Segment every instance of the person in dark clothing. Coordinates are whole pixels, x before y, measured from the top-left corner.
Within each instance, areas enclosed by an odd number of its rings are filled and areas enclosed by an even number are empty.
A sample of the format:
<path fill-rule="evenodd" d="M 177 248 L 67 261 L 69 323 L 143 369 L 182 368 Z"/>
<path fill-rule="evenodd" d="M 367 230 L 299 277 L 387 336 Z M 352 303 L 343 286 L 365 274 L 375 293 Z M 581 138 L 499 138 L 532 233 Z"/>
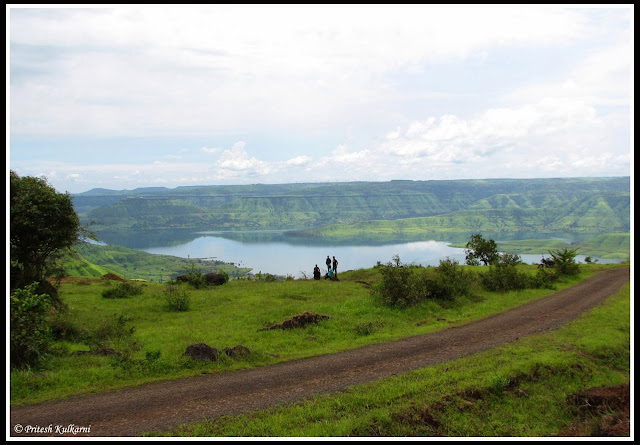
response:
<path fill-rule="evenodd" d="M 328 255 L 326 259 L 325 263 L 327 267 L 327 270 L 331 269 L 331 262 L 332 264 L 330 256 Z"/>
<path fill-rule="evenodd" d="M 321 272 L 320 269 L 316 263 L 314 270 L 313 271 L 314 280 L 319 280 L 321 276 Z"/>
<path fill-rule="evenodd" d="M 337 272 L 338 262 L 334 255 L 333 257 L 333 262 L 332 260 L 333 269 L 333 273 L 336 278 L 337 278 Z"/>

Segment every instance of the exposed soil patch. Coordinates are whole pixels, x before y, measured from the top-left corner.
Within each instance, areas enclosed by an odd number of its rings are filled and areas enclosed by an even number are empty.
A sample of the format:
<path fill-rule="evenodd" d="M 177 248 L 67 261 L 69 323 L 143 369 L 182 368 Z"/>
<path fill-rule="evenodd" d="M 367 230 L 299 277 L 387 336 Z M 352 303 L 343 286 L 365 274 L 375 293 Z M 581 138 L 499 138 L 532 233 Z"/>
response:
<path fill-rule="evenodd" d="M 102 276 L 102 279 L 108 280 L 119 281 L 127 281 L 117 275 L 112 273 L 109 273 Z"/>
<path fill-rule="evenodd" d="M 317 324 L 319 321 L 330 318 L 329 316 L 317 314 L 310 312 L 306 311 L 280 323 L 275 324 L 258 330 L 260 331 L 269 330 L 283 329 L 284 330 L 288 329 L 303 328 L 311 324 Z"/>
<path fill-rule="evenodd" d="M 567 397 L 567 404 L 576 409 L 584 421 L 580 423 L 573 425 L 561 434 L 562 436 L 579 437 L 630 437 L 630 385 L 628 384 L 611 387 L 593 388 Z"/>
<path fill-rule="evenodd" d="M 221 353 L 219 350 L 203 343 L 188 346 L 184 354 L 182 355 L 190 357 L 195 360 L 214 361 L 218 361 Z M 222 352 L 231 358 L 237 359 L 235 358 L 243 359 L 250 356 L 250 350 L 246 347 L 242 345 L 238 345 L 232 348 L 226 347 Z"/>
<path fill-rule="evenodd" d="M 145 432 L 169 429 L 184 424 L 231 414 L 236 414 L 292 402 L 314 395 L 339 391 L 353 385 L 369 382 L 463 357 L 513 341 L 519 338 L 558 328 L 600 303 L 629 281 L 630 268 L 616 268 L 604 271 L 577 285 L 547 297 L 467 325 L 393 342 L 369 346 L 333 354 L 280 363 L 276 365 L 144 385 L 99 394 L 73 397 L 62 400 L 10 408 L 11 436 L 45 436 L 47 433 L 27 433 L 23 428 L 27 425 L 74 425 L 80 427 L 90 427 L 89 431 L 80 431 L 75 435 L 100 436 L 136 436 Z M 439 423 L 430 411 L 423 414 L 425 422 L 435 427 Z"/>

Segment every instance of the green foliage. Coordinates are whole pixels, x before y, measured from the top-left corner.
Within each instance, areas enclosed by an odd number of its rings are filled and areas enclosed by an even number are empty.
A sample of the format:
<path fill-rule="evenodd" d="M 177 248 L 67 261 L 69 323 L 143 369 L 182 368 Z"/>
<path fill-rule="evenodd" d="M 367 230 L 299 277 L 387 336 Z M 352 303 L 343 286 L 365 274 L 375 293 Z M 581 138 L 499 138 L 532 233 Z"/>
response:
<path fill-rule="evenodd" d="M 474 282 L 474 275 L 462 267 L 456 261 L 449 258 L 440 261 L 439 266 L 434 268 L 425 268 L 414 266 L 403 265 L 398 255 L 394 255 L 393 261 L 380 268 L 382 279 L 375 289 L 376 293 L 380 296 L 383 303 L 388 306 L 406 307 L 414 305 L 419 302 L 430 299 L 442 301 L 452 301 L 461 296 L 469 295 Z"/>
<path fill-rule="evenodd" d="M 114 315 L 110 317 L 101 317 L 96 327 L 92 330 L 85 334 L 85 342 L 91 346 L 101 349 L 107 349 L 115 346 L 126 351 L 127 356 L 131 351 L 139 349 L 139 344 L 132 338 L 136 327 L 127 325 L 134 319 L 130 316 L 120 315 Z M 119 347 L 124 344 L 124 348 Z"/>
<path fill-rule="evenodd" d="M 466 296 L 470 294 L 475 280 L 473 274 L 465 269 L 455 260 L 448 258 L 439 262 L 439 266 L 434 268 L 426 268 L 420 273 L 415 276 L 413 282 L 413 292 L 418 296 L 418 300 L 434 299 L 441 301 L 452 301 L 461 296 Z"/>
<path fill-rule="evenodd" d="M 571 276 L 575 276 L 579 274 L 579 265 L 576 263 L 575 258 L 577 253 L 577 249 L 564 248 L 556 250 L 549 251 L 549 254 L 553 256 L 555 270 L 558 275 Z"/>
<path fill-rule="evenodd" d="M 10 252 L 11 276 L 10 283 L 11 289 L 21 288 L 33 282 L 42 282 L 47 275 L 53 259 L 64 249 L 70 248 L 76 241 L 81 231 L 79 220 L 75 212 L 70 194 L 59 193 L 43 179 L 26 176 L 21 178 L 14 171 L 10 171 Z"/>
<path fill-rule="evenodd" d="M 109 299 L 118 298 L 127 298 L 131 296 L 139 295 L 143 294 L 144 290 L 143 285 L 139 284 L 129 281 L 119 282 L 115 287 L 112 287 L 102 292 L 102 296 Z"/>
<path fill-rule="evenodd" d="M 515 265 L 509 264 L 502 264 L 498 263 L 490 266 L 487 272 L 480 274 L 480 279 L 483 287 L 487 290 L 493 292 L 498 292 L 519 291 L 527 288 L 534 287 L 534 282 L 526 272 L 520 271 Z"/>
<path fill-rule="evenodd" d="M 189 310 L 191 299 L 188 293 L 177 285 L 170 283 L 166 285 L 166 286 L 163 292 L 165 300 L 167 303 L 169 310 L 181 312 Z"/>
<path fill-rule="evenodd" d="M 419 297 L 413 293 L 411 279 L 412 274 L 409 267 L 402 264 L 399 255 L 393 255 L 392 261 L 381 267 L 380 272 L 382 276 L 382 280 L 376 289 L 384 304 L 388 306 L 393 306 L 406 307 L 416 303 Z"/>
<path fill-rule="evenodd" d="M 466 245 L 465 251 L 466 257 L 466 263 L 469 265 L 478 265 L 481 261 L 485 266 L 495 262 L 499 259 L 499 253 L 498 255 L 497 245 L 493 239 L 486 240 L 479 234 L 473 234 L 470 240 Z"/>
<path fill-rule="evenodd" d="M 52 338 L 48 323 L 48 312 L 51 305 L 51 299 L 47 294 L 36 294 L 37 282 L 22 288 L 15 289 L 10 296 L 10 363 L 12 368 L 24 368 L 37 365 L 48 351 Z"/>
<path fill-rule="evenodd" d="M 195 264 L 190 264 L 187 270 L 186 274 L 187 278 L 187 282 L 197 289 L 201 288 L 206 287 L 207 283 L 205 274 L 201 273 L 203 272 L 197 268 L 196 268 Z"/>

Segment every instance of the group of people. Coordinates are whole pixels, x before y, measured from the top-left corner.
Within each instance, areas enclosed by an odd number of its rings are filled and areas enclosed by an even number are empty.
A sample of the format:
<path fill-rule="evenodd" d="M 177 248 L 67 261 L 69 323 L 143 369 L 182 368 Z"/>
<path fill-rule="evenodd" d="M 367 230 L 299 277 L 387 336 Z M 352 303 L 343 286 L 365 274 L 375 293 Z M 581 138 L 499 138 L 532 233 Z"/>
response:
<path fill-rule="evenodd" d="M 337 273 L 338 261 L 334 255 L 332 260 L 329 254 L 326 259 L 325 263 L 327 267 L 327 272 L 324 278 L 327 279 L 337 279 Z M 321 276 L 321 271 L 317 264 L 316 264 L 313 272 L 315 280 L 319 280 Z"/>

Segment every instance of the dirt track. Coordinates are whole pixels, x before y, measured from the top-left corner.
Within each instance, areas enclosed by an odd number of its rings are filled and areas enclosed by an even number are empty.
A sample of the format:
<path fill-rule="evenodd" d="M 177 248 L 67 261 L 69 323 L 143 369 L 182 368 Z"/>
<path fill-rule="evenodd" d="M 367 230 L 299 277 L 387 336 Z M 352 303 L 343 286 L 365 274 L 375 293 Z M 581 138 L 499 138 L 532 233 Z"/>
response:
<path fill-rule="evenodd" d="M 95 395 L 74 397 L 59 401 L 10 408 L 11 436 L 73 436 L 72 431 L 62 435 L 56 428 L 67 428 L 71 425 L 86 429 L 77 432 L 77 436 L 135 436 L 145 432 L 168 429 L 177 425 L 228 414 L 240 413 L 293 401 L 316 394 L 338 391 L 348 386 L 372 381 L 427 366 L 455 359 L 510 342 L 522 337 L 557 328 L 601 302 L 630 280 L 630 268 L 616 268 L 600 273 L 573 287 L 545 298 L 464 326 L 394 342 L 371 346 L 335 354 L 321 356 L 252 369 L 151 384 Z M 32 429 L 37 426 L 46 430 L 39 434 Z"/>

